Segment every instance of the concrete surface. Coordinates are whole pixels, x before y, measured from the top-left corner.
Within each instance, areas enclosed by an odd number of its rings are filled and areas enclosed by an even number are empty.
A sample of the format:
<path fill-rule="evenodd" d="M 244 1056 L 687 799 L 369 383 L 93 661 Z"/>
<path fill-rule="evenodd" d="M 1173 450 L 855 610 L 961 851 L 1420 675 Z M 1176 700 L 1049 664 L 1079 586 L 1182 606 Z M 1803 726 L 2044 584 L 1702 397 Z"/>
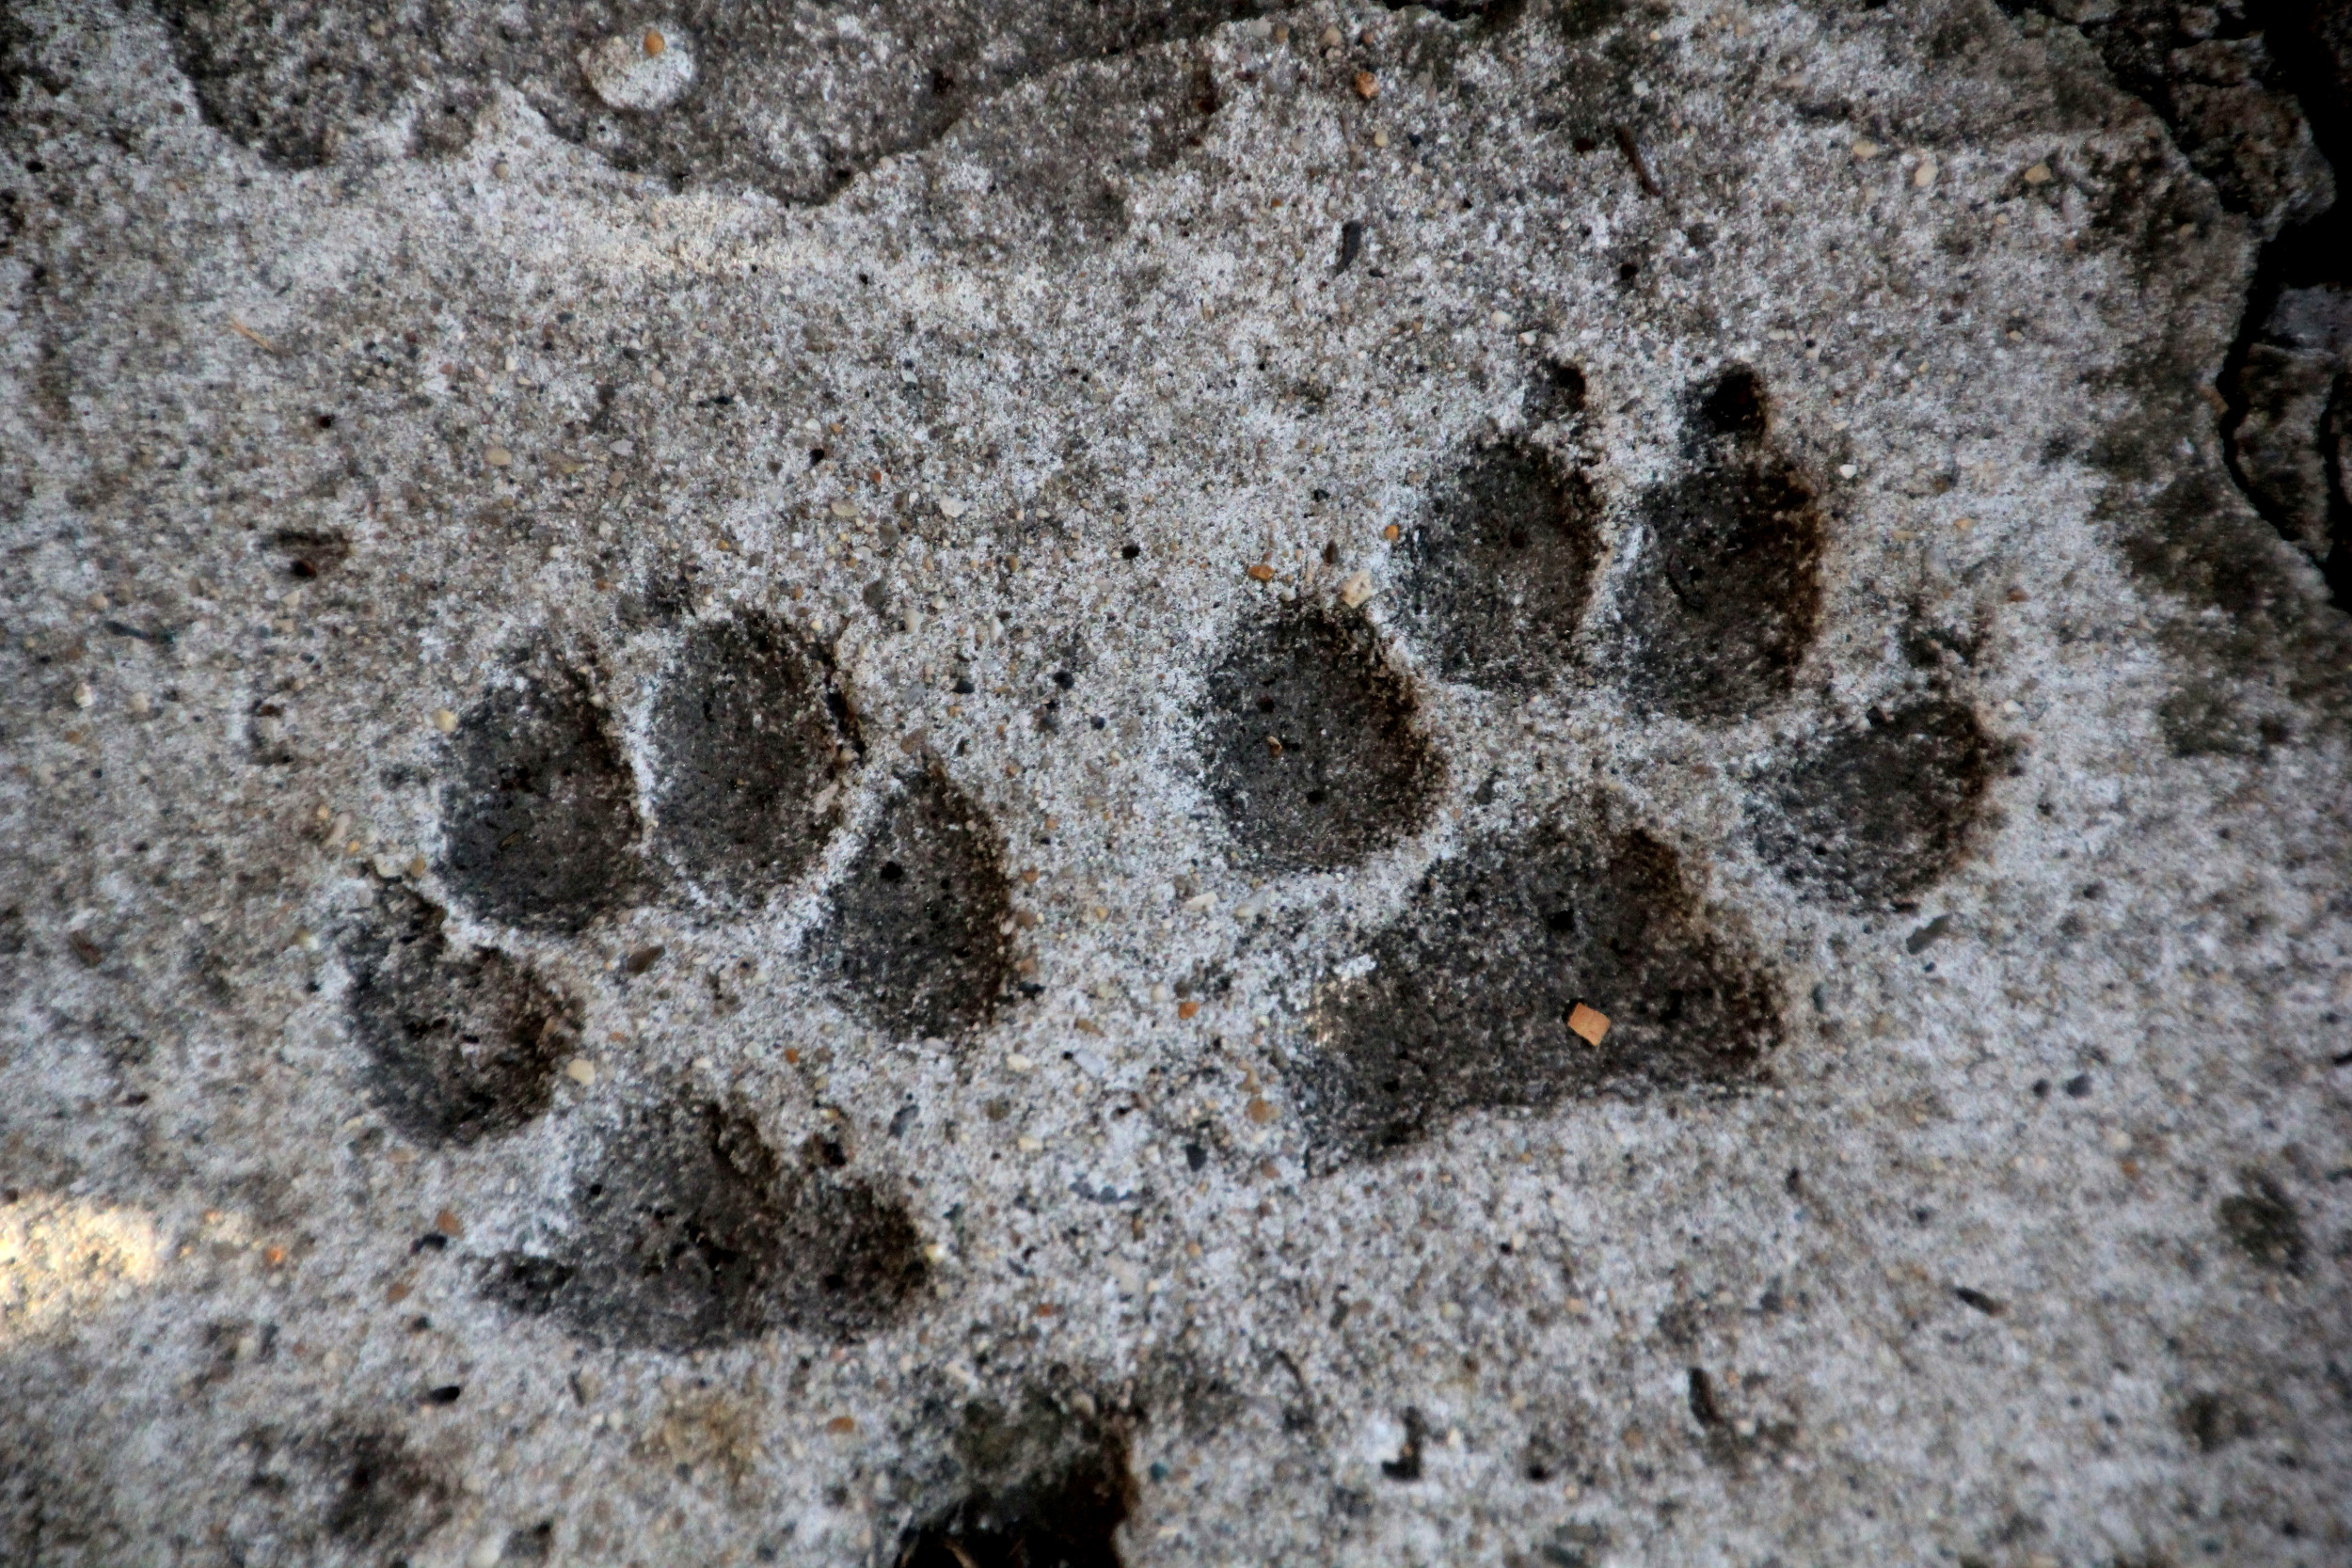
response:
<path fill-rule="evenodd" d="M 2342 14 L 2099 4 L 1250 6 L 1104 4 L 86 4 L 0 7 L 0 1562 L 201 1564 L 2306 1563 L 2352 1560 L 2352 942 L 2344 295 L 2329 155 L 2342 132 Z"/>

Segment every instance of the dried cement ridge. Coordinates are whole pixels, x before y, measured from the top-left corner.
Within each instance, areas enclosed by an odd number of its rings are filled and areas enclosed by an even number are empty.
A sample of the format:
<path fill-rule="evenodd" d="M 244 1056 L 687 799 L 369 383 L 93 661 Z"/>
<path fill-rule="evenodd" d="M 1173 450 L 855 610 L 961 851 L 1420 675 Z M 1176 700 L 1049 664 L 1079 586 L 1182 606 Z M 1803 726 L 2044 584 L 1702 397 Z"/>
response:
<path fill-rule="evenodd" d="M 2352 1081 L 2345 696 L 2328 203 L 2341 121 L 2304 20 L 2169 5 L 2007 11 L 1993 3 L 1089 7 L 9 4 L 0 38 L 0 1562 L 2333 1562 L 2352 1531 Z"/>

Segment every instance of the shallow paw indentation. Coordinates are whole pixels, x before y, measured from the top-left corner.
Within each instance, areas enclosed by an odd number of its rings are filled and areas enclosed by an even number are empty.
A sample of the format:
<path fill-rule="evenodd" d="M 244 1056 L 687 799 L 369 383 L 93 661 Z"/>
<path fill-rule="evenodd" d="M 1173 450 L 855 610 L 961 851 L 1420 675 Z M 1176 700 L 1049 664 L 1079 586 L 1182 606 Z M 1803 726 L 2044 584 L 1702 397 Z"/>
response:
<path fill-rule="evenodd" d="M 1011 917 L 1010 886 L 1001 863 L 993 823 L 981 807 L 935 768 L 902 779 L 885 804 L 881 823 L 849 866 L 834 891 L 832 908 L 811 947 L 828 959 L 854 1007 L 877 1026 L 901 1037 L 959 1037 L 985 1026 L 997 1011 L 1012 972 L 1011 944 L 1004 928 Z"/>
<path fill-rule="evenodd" d="M 1479 451 L 1433 501 L 1431 518 L 1411 536 L 1398 598 L 1406 618 L 1435 653 L 1438 669 L 1447 678 L 1511 691 L 1541 685 L 1565 663 L 1584 610 L 1598 555 L 1596 497 L 1581 472 L 1564 467 L 1543 449 L 1514 440 Z"/>
<path fill-rule="evenodd" d="M 904 1568 L 1118 1568 L 1117 1532 L 1134 1508 L 1137 1492 L 1120 1417 L 1080 1417 L 1048 1395 L 1038 1393 L 1010 1414 L 977 1400 L 965 1405 L 956 1436 L 957 1458 L 967 1487 L 961 1496 L 903 1533 L 894 1562 Z"/>
<path fill-rule="evenodd" d="M 1527 831 L 1486 838 L 1431 868 L 1399 919 L 1371 942 L 1369 974 L 1326 983 L 1311 1010 L 1309 1123 L 1325 1166 L 1415 1141 L 1454 1114 L 1486 1108 L 1542 1108 L 1577 1095 L 1749 1081 L 1781 1039 L 1779 983 L 1761 963 L 1710 929 L 1671 848 L 1647 833 L 1569 815 Z M 1568 1029 L 1569 1012 L 1580 1001 L 1608 1016 L 1612 1024 L 1597 1046 Z"/>
<path fill-rule="evenodd" d="M 769 1147 L 749 1117 L 707 1102 L 671 1101 L 633 1115 L 573 1194 L 572 1247 L 560 1258 L 511 1252 L 491 1263 L 482 1283 L 488 1298 L 524 1313 L 553 1316 L 575 1335 L 596 1343 L 684 1352 L 740 1341 L 779 1327 L 833 1337 L 855 1336 L 894 1317 L 928 1276 L 918 1236 L 907 1209 L 862 1180 L 840 1175 L 825 1158 L 789 1163 Z"/>
<path fill-rule="evenodd" d="M 577 1007 L 541 981 L 529 967 L 491 948 L 454 953 L 445 934 L 445 911 L 410 893 L 391 891 L 353 942 L 350 1003 L 355 1032 L 370 1056 L 368 1081 L 388 1119 L 406 1135 L 427 1144 L 464 1144 L 514 1130 L 548 1110 L 557 1071 L 577 1035 Z"/>
<path fill-rule="evenodd" d="M 672 863 L 694 881 L 730 897 L 752 897 L 803 872 L 833 833 L 834 817 L 811 812 L 811 805 L 834 779 L 838 755 L 857 744 L 857 727 L 822 656 L 772 617 L 755 612 L 695 627 L 656 699 L 650 727 L 657 759 L 654 841 Z"/>
<path fill-rule="evenodd" d="M 1873 715 L 1867 728 L 1844 731 L 1815 742 L 1790 759 L 1750 813 L 1760 852 L 1768 863 L 1807 895 L 1827 903 L 1856 909 L 1914 895 L 1942 877 L 1963 854 L 1981 810 L 1998 752 L 1968 705 L 1938 696 L 1888 714 Z"/>
<path fill-rule="evenodd" d="M 455 1486 L 397 1431 L 339 1423 L 321 1433 L 293 1437 L 265 1428 L 246 1437 L 252 1466 L 223 1531 L 235 1561 L 372 1562 L 403 1560 L 445 1524 L 452 1515 Z"/>
<path fill-rule="evenodd" d="M 1345 867 L 1403 840 L 1426 823 L 1442 779 L 1442 764 L 1414 723 L 1416 703 L 1406 683 L 1385 666 L 1366 632 L 1314 608 L 1287 609 L 1242 627 L 1209 675 L 1200 728 L 1207 788 L 1246 859 L 1276 870 L 1328 870 Z"/>
<path fill-rule="evenodd" d="M 500 686 L 467 713 L 454 736 L 454 775 L 443 791 L 445 842 L 439 869 L 444 879 L 483 914 L 529 928 L 573 933 L 629 897 L 636 885 L 638 816 L 630 770 L 584 675 L 543 658 L 519 682 Z"/>
<path fill-rule="evenodd" d="M 1734 720 L 1788 693 L 1819 629 L 1823 606 L 1820 566 L 1824 530 L 1814 492 L 1803 474 L 1768 445 L 1769 401 L 1759 377 L 1736 365 L 1693 394 L 1685 435 L 1692 465 L 1680 477 L 1645 491 L 1635 508 L 1646 540 L 1624 588 L 1624 645 L 1619 654 L 1620 683 L 1638 705 L 1693 720 Z"/>

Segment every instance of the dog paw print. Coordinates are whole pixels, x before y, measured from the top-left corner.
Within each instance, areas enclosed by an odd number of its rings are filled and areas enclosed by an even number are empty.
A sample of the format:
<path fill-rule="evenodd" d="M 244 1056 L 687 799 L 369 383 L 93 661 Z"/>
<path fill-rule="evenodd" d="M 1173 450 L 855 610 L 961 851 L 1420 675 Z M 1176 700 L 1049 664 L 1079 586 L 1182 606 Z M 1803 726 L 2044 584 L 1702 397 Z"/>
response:
<path fill-rule="evenodd" d="M 988 1024 L 1006 995 L 1013 972 L 1010 884 L 997 849 L 997 834 L 985 811 L 935 767 L 894 781 L 879 826 L 839 880 L 816 946 L 830 955 L 850 1006 L 876 1026 L 904 1037 L 968 1036 Z"/>
<path fill-rule="evenodd" d="M 527 930 L 574 934 L 631 898 L 642 882 L 642 834 L 633 780 L 616 735 L 588 676 L 547 646 L 532 649 L 512 680 L 494 689 L 463 720 L 456 730 L 453 776 L 443 798 L 445 847 L 439 868 L 444 882 L 483 916 Z"/>
<path fill-rule="evenodd" d="M 928 1276 L 919 1239 L 908 1212 L 870 1184 L 840 1174 L 841 1148 L 816 1139 L 794 1159 L 778 1154 L 744 1113 L 681 1094 L 628 1117 L 605 1145 L 600 1158 L 571 1196 L 570 1244 L 546 1253 L 515 1252 L 497 1259 L 485 1274 L 484 1293 L 520 1313 L 552 1317 L 583 1340 L 684 1353 L 755 1338 L 777 1327 L 841 1338 L 869 1330 L 903 1308 Z"/>
<path fill-rule="evenodd" d="M 1759 1079 L 1788 1039 L 1779 975 L 1694 889 L 1708 879 L 1629 804 L 1604 795 L 1540 790 L 1516 819 L 1477 830 L 1423 875 L 1396 917 L 1318 987 L 1306 1020 L 1303 1112 L 1320 1168 L 1404 1146 L 1467 1112 L 1544 1109 L 1579 1097 L 1740 1085 Z M 1566 430 L 1582 409 L 1582 377 L 1552 371 L 1529 401 L 1534 433 L 1475 451 L 1432 493 L 1427 519 L 1400 547 L 1397 624 L 1433 676 L 1513 701 L 1541 689 L 1571 705 L 1612 689 L 1635 711 L 1719 729 L 1793 700 L 1797 673 L 1821 632 L 1824 515 L 1805 473 L 1774 444 L 1768 390 L 1751 370 L 1733 365 L 1687 394 L 1679 471 L 1631 499 L 1617 531 L 1619 562 L 1603 561 L 1605 502 L 1574 460 L 1537 435 Z M 1828 726 L 1775 760 L 1742 806 L 1756 850 L 1798 899 L 1838 911 L 1915 896 L 1957 864 L 1973 837 L 2001 750 L 1966 704 L 1938 684 L 1852 727 Z M 1244 633 L 1214 680 L 1204 771 L 1239 845 L 1276 869 L 1330 868 L 1400 843 L 1427 822 L 1435 786 L 1379 832 L 1313 834 L 1282 793 L 1323 784 L 1312 764 L 1285 774 L 1277 720 L 1300 650 L 1351 646 L 1345 634 L 1295 610 Z M 1412 689 L 1388 673 L 1329 689 L 1359 735 L 1410 721 Z M 1388 669 L 1368 653 L 1322 656 L 1315 670 Z M 1378 767 L 1347 757 L 1350 778 L 1377 779 Z M 1442 765 L 1425 753 L 1413 776 L 1436 780 Z M 1269 854 L 1295 837 L 1319 852 Z M 1251 692 L 1272 698 L 1253 723 Z"/>
<path fill-rule="evenodd" d="M 2003 748 L 1985 733 L 1973 708 L 1947 696 L 1931 696 L 1888 712 L 1873 712 L 1861 727 L 1842 729 L 1804 746 L 1784 761 L 1749 812 L 1763 858 L 1805 897 L 1849 909 L 1876 907 L 1917 895 L 1941 878 L 1965 850 Z"/>
<path fill-rule="evenodd" d="M 1444 778 L 1435 749 L 1417 724 L 1416 702 L 1408 681 L 1388 667 L 1366 630 L 1318 608 L 1300 605 L 1248 623 L 1233 638 L 1208 677 L 1200 730 L 1208 792 L 1244 859 L 1278 872 L 1342 869 L 1406 839 L 1426 824 Z"/>
<path fill-rule="evenodd" d="M 1820 562 L 1825 528 L 1813 486 L 1770 441 L 1768 396 L 1759 377 L 1745 366 L 1732 366 L 1694 394 L 1685 427 L 1686 468 L 1677 478 L 1645 492 L 1635 506 L 1642 544 L 1621 593 L 1622 642 L 1614 662 L 1622 690 L 1640 707 L 1698 721 L 1738 720 L 1786 696 L 1819 632 L 1822 604 Z"/>
<path fill-rule="evenodd" d="M 578 1008 L 525 964 L 493 948 L 466 949 L 448 941 L 445 911 L 411 893 L 390 894 L 352 944 L 350 1004 L 355 1033 L 369 1056 L 369 1083 L 389 1120 L 405 1135 L 429 1146 L 462 1144 L 514 1131 L 548 1110 L 558 1073 L 578 1037 Z"/>
<path fill-rule="evenodd" d="M 377 1102 L 397 1130 L 427 1147 L 464 1145 L 516 1132 L 548 1113 L 588 1010 L 518 952 L 574 940 L 599 923 L 659 898 L 706 924 L 758 929 L 777 896 L 821 876 L 865 755 L 856 714 L 822 649 L 772 615 L 752 611 L 684 624 L 644 705 L 641 760 L 589 661 L 545 639 L 514 659 L 499 683 L 453 726 L 439 873 L 455 906 L 492 933 L 483 944 L 457 939 L 453 912 L 418 893 L 396 892 L 363 915 L 346 941 L 352 1032 Z M 780 1328 L 839 1338 L 863 1333 L 903 1310 L 928 1276 L 912 1213 L 882 1183 L 850 1173 L 842 1145 L 818 1139 L 787 1154 L 748 1111 L 677 1088 L 577 1134 L 586 1142 L 564 1213 L 544 1217 L 544 1244 L 498 1257 L 480 1277 L 485 1296 L 592 1342 L 670 1351 L 701 1349 Z M 988 1023 L 1008 996 L 1013 969 L 1009 885 L 991 816 L 939 766 L 884 781 L 874 827 L 834 875 L 820 920 L 801 943 L 806 968 L 866 1022 L 904 1038 L 962 1039 Z M 501 947 L 500 927 L 533 940 Z"/>
<path fill-rule="evenodd" d="M 1764 964 L 1715 930 L 1672 848 L 1642 828 L 1613 825 L 1598 803 L 1571 801 L 1529 830 L 1487 834 L 1429 870 L 1398 920 L 1372 939 L 1365 974 L 1327 983 L 1311 1011 L 1310 1128 L 1323 1165 L 1415 1142 L 1450 1117 L 1470 1110 L 1546 1107 L 1581 1094 L 1746 1082 L 1756 1074 L 1782 1039 L 1780 983 Z M 1604 1031 L 1578 1014 L 1595 1002 L 1607 1011 Z"/>
<path fill-rule="evenodd" d="M 1545 684 L 1567 663 L 1585 609 L 1599 556 L 1597 499 L 1583 474 L 1534 443 L 1511 440 L 1477 452 L 1432 499 L 1430 520 L 1406 545 L 1400 596 L 1403 615 L 1430 650 L 1440 676 L 1501 691 L 1520 691 Z"/>
<path fill-rule="evenodd" d="M 864 749 L 855 720 L 823 656 L 770 615 L 755 612 L 693 626 L 654 706 L 650 726 L 655 760 L 654 818 L 656 849 L 688 884 L 735 904 L 759 897 L 804 873 L 830 841 L 837 817 L 817 807 Z"/>

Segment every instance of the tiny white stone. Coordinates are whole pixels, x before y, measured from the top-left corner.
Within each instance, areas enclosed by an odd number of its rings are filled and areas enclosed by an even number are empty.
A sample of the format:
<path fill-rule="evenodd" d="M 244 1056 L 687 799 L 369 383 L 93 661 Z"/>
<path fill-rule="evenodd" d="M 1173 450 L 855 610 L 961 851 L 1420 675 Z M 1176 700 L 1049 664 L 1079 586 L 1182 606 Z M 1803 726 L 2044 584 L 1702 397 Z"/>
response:
<path fill-rule="evenodd" d="M 664 108 L 680 99 L 694 81 L 695 70 L 690 40 L 675 24 L 664 21 L 628 29 L 584 49 L 579 57 L 584 75 L 600 100 L 610 108 L 648 113 Z"/>
<path fill-rule="evenodd" d="M 1844 479 L 1851 480 L 1856 477 L 1859 471 L 1857 467 L 1852 465 L 1840 465 L 1837 470 L 1840 477 Z"/>
<path fill-rule="evenodd" d="M 583 1087 L 593 1085 L 596 1076 L 596 1070 L 594 1065 L 585 1059 L 575 1057 L 564 1068 L 566 1077 Z"/>
<path fill-rule="evenodd" d="M 503 1541 L 500 1536 L 486 1536 L 473 1546 L 467 1559 L 468 1568 L 495 1568 L 503 1554 Z"/>
<path fill-rule="evenodd" d="M 822 816 L 830 809 L 838 793 L 839 786 L 835 784 L 829 784 L 811 800 L 811 816 Z"/>
<path fill-rule="evenodd" d="M 1182 906 L 1184 910 L 1197 912 L 1205 911 L 1214 908 L 1216 902 L 1216 895 L 1212 892 L 1204 892 L 1184 901 Z"/>
<path fill-rule="evenodd" d="M 941 498 L 937 505 L 942 515 L 951 519 L 960 517 L 966 510 L 965 504 L 962 500 L 951 498 Z"/>
<path fill-rule="evenodd" d="M 77 707 L 86 710 L 93 705 L 95 699 L 94 691 L 87 683 L 76 685 L 72 694 L 72 700 Z"/>
<path fill-rule="evenodd" d="M 1932 154 L 1922 153 L 1913 175 L 1913 182 L 1915 188 L 1923 190 L 1932 187 L 1937 178 L 1939 169 L 1938 162 Z"/>
<path fill-rule="evenodd" d="M 1376 590 L 1367 571 L 1358 570 L 1342 584 L 1340 594 L 1343 604 L 1351 609 L 1359 607 L 1373 596 Z"/>
<path fill-rule="evenodd" d="M 1041 1151 L 1044 1147 L 1041 1141 L 1032 1136 L 1023 1134 L 1017 1140 L 1017 1146 L 1023 1153 L 1033 1153 Z"/>
<path fill-rule="evenodd" d="M 1009 1069 L 1016 1073 L 1025 1073 L 1031 1071 L 1035 1066 L 1034 1061 L 1024 1054 L 1014 1053 L 1007 1055 L 1006 1064 Z"/>

